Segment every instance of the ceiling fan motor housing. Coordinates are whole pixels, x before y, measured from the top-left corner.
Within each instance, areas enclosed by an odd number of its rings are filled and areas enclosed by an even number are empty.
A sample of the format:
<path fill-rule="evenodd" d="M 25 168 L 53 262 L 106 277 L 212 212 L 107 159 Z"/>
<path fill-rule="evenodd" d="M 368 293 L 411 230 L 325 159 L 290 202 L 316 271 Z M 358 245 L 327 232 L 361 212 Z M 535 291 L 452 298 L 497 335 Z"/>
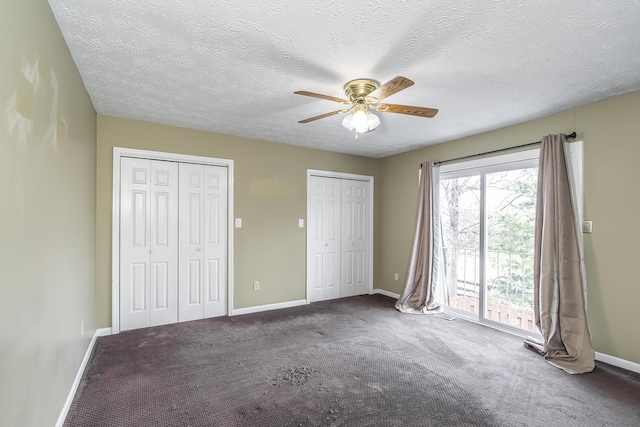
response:
<path fill-rule="evenodd" d="M 350 101 L 355 103 L 359 101 L 363 101 L 367 95 L 374 91 L 379 87 L 379 83 L 377 81 L 370 79 L 356 79 L 349 82 L 345 84 L 344 89 L 346 95 Z"/>

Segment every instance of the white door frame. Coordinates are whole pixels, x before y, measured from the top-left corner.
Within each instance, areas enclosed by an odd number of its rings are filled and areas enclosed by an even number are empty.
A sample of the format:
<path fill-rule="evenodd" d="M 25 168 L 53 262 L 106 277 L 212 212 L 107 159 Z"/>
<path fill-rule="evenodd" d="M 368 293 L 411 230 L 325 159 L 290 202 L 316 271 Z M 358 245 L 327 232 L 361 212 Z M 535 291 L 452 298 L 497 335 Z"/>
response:
<path fill-rule="evenodd" d="M 160 152 L 118 147 L 113 147 L 112 224 L 112 266 L 111 273 L 112 279 L 111 283 L 112 289 L 112 334 L 120 333 L 120 219 L 120 157 L 135 157 L 154 160 L 160 160 L 202 164 L 228 167 L 228 189 L 227 230 L 228 235 L 227 246 L 227 315 L 233 315 L 233 239 L 234 233 L 233 224 L 234 168 L 234 160 L 180 154 Z"/>
<path fill-rule="evenodd" d="M 369 183 L 369 210 L 370 214 L 369 233 L 370 238 L 369 241 L 368 254 L 369 276 L 368 293 L 373 295 L 373 246 L 374 236 L 373 232 L 374 228 L 374 177 L 372 176 L 321 170 L 307 169 L 307 213 L 306 252 L 308 255 L 309 249 L 309 243 L 312 237 L 310 234 L 311 232 L 308 226 L 308 215 L 311 209 L 309 195 L 309 177 L 314 176 L 332 178 L 356 180 Z M 311 302 L 309 298 L 310 291 L 309 288 L 311 282 L 309 277 L 310 271 L 307 255 L 305 256 L 306 270 L 306 294 L 305 296 L 307 305 Z"/>

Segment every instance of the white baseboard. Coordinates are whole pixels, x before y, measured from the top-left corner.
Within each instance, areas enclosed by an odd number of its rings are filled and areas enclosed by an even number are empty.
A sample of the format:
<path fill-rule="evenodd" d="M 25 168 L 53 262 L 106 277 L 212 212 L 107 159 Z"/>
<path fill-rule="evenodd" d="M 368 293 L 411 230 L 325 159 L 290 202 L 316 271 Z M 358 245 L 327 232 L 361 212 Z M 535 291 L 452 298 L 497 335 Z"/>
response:
<path fill-rule="evenodd" d="M 401 296 L 400 295 L 383 289 L 373 289 L 373 293 L 376 294 L 380 294 L 393 298 L 397 299 Z"/>
<path fill-rule="evenodd" d="M 263 305 L 251 307 L 236 309 L 232 310 L 230 316 L 241 315 L 260 312 L 273 310 L 292 307 L 309 304 L 306 300 L 296 300 L 287 302 Z M 371 293 L 374 294 L 381 294 L 397 299 L 400 295 L 381 289 L 373 289 Z"/>
<path fill-rule="evenodd" d="M 102 329 L 97 329 L 95 333 L 96 336 L 99 337 L 112 335 L 112 328 L 100 328 Z"/>
<path fill-rule="evenodd" d="M 595 360 L 602 362 L 637 373 L 640 373 L 640 364 L 616 357 L 601 353 L 595 351 Z"/>
<path fill-rule="evenodd" d="M 235 309 L 231 312 L 230 316 L 240 315 L 260 312 L 273 310 L 293 307 L 307 304 L 307 300 L 298 300 L 292 301 L 279 303 L 262 305 L 258 306 Z"/>
<path fill-rule="evenodd" d="M 105 328 L 101 329 L 97 329 L 94 334 L 85 353 L 84 357 L 79 368 L 67 398 L 56 423 L 56 427 L 62 427 L 65 421 L 72 402 L 75 396 L 77 390 L 94 347 L 96 341 L 98 337 L 103 336 L 111 335 L 111 328 Z"/>

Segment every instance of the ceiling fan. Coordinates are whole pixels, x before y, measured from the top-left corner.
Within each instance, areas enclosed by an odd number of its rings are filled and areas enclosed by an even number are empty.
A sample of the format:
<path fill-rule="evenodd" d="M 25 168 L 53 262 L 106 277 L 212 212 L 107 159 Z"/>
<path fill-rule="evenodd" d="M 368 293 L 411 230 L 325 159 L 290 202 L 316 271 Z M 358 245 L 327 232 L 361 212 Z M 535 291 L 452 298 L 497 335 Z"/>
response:
<path fill-rule="evenodd" d="M 343 113 L 354 112 L 344 118 L 342 125 L 349 130 L 356 129 L 356 139 L 358 133 L 365 133 L 373 131 L 380 123 L 379 118 L 368 110 L 403 114 L 431 118 L 437 114 L 438 109 L 395 104 L 379 103 L 384 99 L 413 85 L 413 81 L 405 77 L 398 76 L 380 86 L 377 81 L 370 79 L 356 79 L 345 84 L 344 91 L 349 100 L 306 91 L 297 91 L 293 93 L 333 101 L 343 104 L 345 108 L 299 121 L 298 123 L 306 123 Z"/>

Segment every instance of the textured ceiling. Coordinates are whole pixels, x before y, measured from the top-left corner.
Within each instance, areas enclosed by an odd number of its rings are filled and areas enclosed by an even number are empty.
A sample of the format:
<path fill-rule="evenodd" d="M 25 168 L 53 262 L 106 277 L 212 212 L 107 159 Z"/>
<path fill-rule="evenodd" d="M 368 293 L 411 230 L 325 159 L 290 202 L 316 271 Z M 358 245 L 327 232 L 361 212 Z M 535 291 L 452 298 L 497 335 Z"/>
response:
<path fill-rule="evenodd" d="M 491 1 L 463 0 L 418 1 L 292 0 L 48 0 L 96 109 L 101 114 L 374 157 L 381 157 L 536 118 L 640 89 L 640 0 Z M 376 131 L 357 138 L 341 126 L 342 114 L 301 125 L 299 120 L 339 109 L 341 104 L 292 94 L 298 89 L 344 98 L 343 85 L 354 78 L 372 78 L 384 83 L 399 74 L 414 80 L 415 85 L 387 98 L 384 102 L 439 108 L 439 115 L 431 119 L 388 113 L 379 113 L 382 123 Z"/>

